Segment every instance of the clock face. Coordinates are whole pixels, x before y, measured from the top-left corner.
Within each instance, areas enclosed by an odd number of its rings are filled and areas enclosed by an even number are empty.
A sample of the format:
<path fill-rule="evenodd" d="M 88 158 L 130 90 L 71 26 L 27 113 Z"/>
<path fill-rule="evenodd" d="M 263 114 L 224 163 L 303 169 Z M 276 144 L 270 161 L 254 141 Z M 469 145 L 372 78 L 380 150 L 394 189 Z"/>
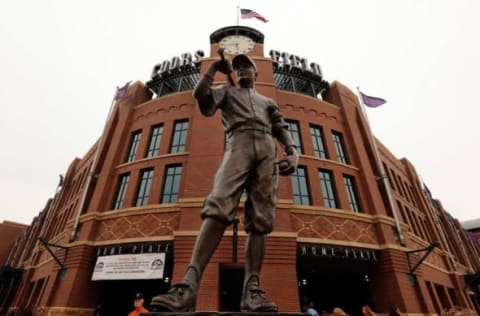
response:
<path fill-rule="evenodd" d="M 227 54 L 245 54 L 251 51 L 255 45 L 254 41 L 250 38 L 246 36 L 240 35 L 230 35 L 225 37 L 219 42 L 219 46 L 223 48 Z"/>

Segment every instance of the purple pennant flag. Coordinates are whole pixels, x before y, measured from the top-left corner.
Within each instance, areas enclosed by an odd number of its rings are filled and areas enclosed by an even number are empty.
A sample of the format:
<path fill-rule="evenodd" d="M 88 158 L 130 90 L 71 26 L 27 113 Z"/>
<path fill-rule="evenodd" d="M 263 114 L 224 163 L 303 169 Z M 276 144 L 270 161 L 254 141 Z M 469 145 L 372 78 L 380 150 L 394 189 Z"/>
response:
<path fill-rule="evenodd" d="M 116 93 L 114 99 L 116 101 L 124 97 L 128 89 L 128 87 L 131 81 L 128 81 L 124 86 L 119 88 L 117 87 Z"/>
<path fill-rule="evenodd" d="M 374 107 L 378 107 L 386 103 L 386 100 L 378 97 L 374 97 L 366 95 L 360 91 L 360 95 L 365 106 L 376 108 Z"/>
<path fill-rule="evenodd" d="M 468 234 L 473 244 L 476 244 L 474 245 L 478 244 L 479 240 L 477 236 L 473 233 L 472 232 L 468 232 Z"/>

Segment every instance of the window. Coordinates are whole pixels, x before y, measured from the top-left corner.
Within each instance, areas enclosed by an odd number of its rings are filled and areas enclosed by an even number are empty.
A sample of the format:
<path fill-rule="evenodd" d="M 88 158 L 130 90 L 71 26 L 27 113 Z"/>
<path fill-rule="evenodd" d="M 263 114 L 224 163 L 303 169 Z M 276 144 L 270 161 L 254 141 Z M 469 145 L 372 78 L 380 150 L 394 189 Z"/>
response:
<path fill-rule="evenodd" d="M 151 132 L 149 144 L 146 154 L 146 157 L 153 157 L 158 155 L 158 151 L 160 146 L 161 139 L 163 132 L 163 125 L 157 125 L 152 127 Z"/>
<path fill-rule="evenodd" d="M 299 154 L 303 154 L 303 152 L 300 134 L 299 126 L 298 122 L 292 121 L 287 121 L 286 119 L 285 123 L 287 124 L 288 128 L 289 131 L 295 146 L 298 153 Z"/>
<path fill-rule="evenodd" d="M 141 131 L 137 131 L 132 133 L 130 145 L 126 159 L 126 162 L 130 162 L 134 160 L 135 158 L 136 153 L 141 136 Z"/>
<path fill-rule="evenodd" d="M 391 168 L 390 171 L 390 176 L 388 178 L 392 188 L 394 189 L 392 190 L 396 190 L 396 188 L 394 184 L 396 180 L 395 174 L 393 170 Z"/>
<path fill-rule="evenodd" d="M 404 210 L 400 201 L 396 200 L 397 204 L 397 215 L 400 215 L 402 219 L 402 221 L 410 226 L 407 215 L 406 215 Z M 387 208 L 388 214 L 391 217 L 393 217 L 393 214 L 389 214 L 392 212 L 388 211 L 391 209 L 389 208 Z"/>
<path fill-rule="evenodd" d="M 434 287 L 438 297 L 440 301 L 440 304 L 442 308 L 443 309 L 451 307 L 448 299 L 447 296 L 444 286 L 443 286 L 439 284 L 435 284 Z"/>
<path fill-rule="evenodd" d="M 406 182 L 402 181 L 401 177 L 400 179 L 400 183 L 402 187 L 404 193 L 404 197 L 407 201 L 411 203 L 410 196 L 409 198 L 407 187 L 409 187 L 405 185 L 407 185 Z"/>
<path fill-rule="evenodd" d="M 361 210 L 358 200 L 355 186 L 354 179 L 352 176 L 344 175 L 344 182 L 347 193 L 348 198 L 350 207 L 353 211 L 358 212 L 362 211 Z"/>
<path fill-rule="evenodd" d="M 395 190 L 394 185 L 393 187 L 393 183 L 390 176 L 388 174 L 388 169 L 385 163 L 382 160 L 383 171 L 384 169 L 384 174 L 383 176 L 387 178 L 391 189 Z"/>
<path fill-rule="evenodd" d="M 425 282 L 432 302 L 434 306 L 435 310 L 439 315 L 441 311 L 441 309 L 434 293 L 433 286 L 431 282 L 427 281 Z"/>
<path fill-rule="evenodd" d="M 163 191 L 161 199 L 161 203 L 173 203 L 177 202 L 178 198 L 180 183 L 182 171 L 182 165 L 177 165 L 175 166 L 167 166 L 165 174 L 165 178 Z"/>
<path fill-rule="evenodd" d="M 170 149 L 170 153 L 174 153 L 183 152 L 185 151 L 185 147 L 188 128 L 188 121 L 179 121 L 175 123 L 173 135 Z"/>
<path fill-rule="evenodd" d="M 399 175 L 396 175 L 396 178 L 395 178 L 398 190 L 398 192 L 399 192 L 401 196 L 405 198 L 405 192 L 403 191 L 402 182 L 402 181 Z"/>
<path fill-rule="evenodd" d="M 417 206 L 417 202 L 415 201 L 413 193 L 413 189 L 411 185 L 407 184 L 406 184 L 407 186 L 408 194 L 410 197 L 410 201 L 413 205 Z"/>
<path fill-rule="evenodd" d="M 140 176 L 140 180 L 135 206 L 140 206 L 144 205 L 148 203 L 149 194 L 150 192 L 153 175 L 153 169 L 146 169 L 141 171 Z"/>
<path fill-rule="evenodd" d="M 336 132 L 332 132 L 332 135 L 336 150 L 337 156 L 338 161 L 347 165 L 348 161 L 344 147 L 342 135 L 340 133 Z"/>
<path fill-rule="evenodd" d="M 330 208 L 337 208 L 337 204 L 336 199 L 333 182 L 333 177 L 331 172 L 326 170 L 319 170 L 319 174 L 324 203 L 324 206 Z"/>
<path fill-rule="evenodd" d="M 310 127 L 310 131 L 312 139 L 313 148 L 314 150 L 314 155 L 317 157 L 323 158 L 327 159 L 327 153 L 325 149 L 324 140 L 322 132 L 321 127 L 311 125 Z"/>
<path fill-rule="evenodd" d="M 456 292 L 453 288 L 447 288 L 448 293 L 452 302 L 454 306 L 461 306 L 461 305 Z"/>
<path fill-rule="evenodd" d="M 118 185 L 117 192 L 113 204 L 112 208 L 113 210 L 122 208 L 127 186 L 129 179 L 130 174 L 122 174 L 124 175 L 120 175 Z"/>
<path fill-rule="evenodd" d="M 298 166 L 297 170 L 291 175 L 292 182 L 293 200 L 295 204 L 311 205 L 310 201 L 308 185 L 306 170 L 306 168 L 302 166 Z"/>
<path fill-rule="evenodd" d="M 410 223 L 410 227 L 412 231 L 415 235 L 419 236 L 419 231 L 417 226 L 416 225 L 416 221 L 415 223 L 413 215 L 410 211 L 409 208 L 405 206 L 404 208 L 407 215 Z"/>

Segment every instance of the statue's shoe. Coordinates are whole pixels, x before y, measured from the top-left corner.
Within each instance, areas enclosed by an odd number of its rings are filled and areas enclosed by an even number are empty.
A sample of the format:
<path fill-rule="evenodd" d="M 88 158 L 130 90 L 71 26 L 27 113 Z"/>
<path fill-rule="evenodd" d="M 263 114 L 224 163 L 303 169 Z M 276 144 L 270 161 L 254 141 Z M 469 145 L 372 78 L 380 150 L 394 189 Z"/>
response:
<path fill-rule="evenodd" d="M 185 283 L 178 283 L 174 284 L 166 294 L 155 296 L 152 300 L 150 305 L 153 310 L 157 311 L 180 312 L 194 312 L 196 305 L 196 299 L 197 293 L 189 284 Z"/>
<path fill-rule="evenodd" d="M 241 312 L 256 312 L 277 313 L 278 311 L 278 307 L 275 303 L 268 300 L 265 296 L 265 292 L 256 286 L 252 286 L 247 289 L 243 296 L 241 303 Z"/>

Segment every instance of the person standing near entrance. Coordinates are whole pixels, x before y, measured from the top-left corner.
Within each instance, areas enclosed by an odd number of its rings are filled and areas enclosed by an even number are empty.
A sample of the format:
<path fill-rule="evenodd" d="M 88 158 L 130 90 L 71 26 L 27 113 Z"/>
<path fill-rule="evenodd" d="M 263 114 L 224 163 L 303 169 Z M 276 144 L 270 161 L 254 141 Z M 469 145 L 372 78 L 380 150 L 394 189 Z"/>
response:
<path fill-rule="evenodd" d="M 134 299 L 134 305 L 135 309 L 128 314 L 128 316 L 140 316 L 141 313 L 145 313 L 150 312 L 143 306 L 144 302 L 144 297 L 142 293 L 136 293 Z"/>
<path fill-rule="evenodd" d="M 365 305 L 363 306 L 362 307 L 362 312 L 363 316 L 376 316 L 378 315 L 374 312 L 373 311 L 369 305 Z"/>
<path fill-rule="evenodd" d="M 311 300 L 308 305 L 308 307 L 306 311 L 306 313 L 310 316 L 319 316 L 319 314 L 315 308 L 314 309 L 314 304 Z"/>
<path fill-rule="evenodd" d="M 332 312 L 333 316 L 348 316 L 348 315 L 343 309 L 339 307 L 335 307 Z"/>
<path fill-rule="evenodd" d="M 266 234 L 270 233 L 273 229 L 278 181 L 278 174 L 289 175 L 296 171 L 298 160 L 298 154 L 283 117 L 274 101 L 258 93 L 255 89 L 255 82 L 258 74 L 255 63 L 246 55 L 241 54 L 234 57 L 231 64 L 228 60 L 223 58 L 212 63 L 195 88 L 194 96 L 197 100 L 201 113 L 206 116 L 213 116 L 217 110 L 221 110 L 223 126 L 226 132 L 227 144 L 222 162 L 216 174 L 212 191 L 205 200 L 201 214 L 202 224 L 196 240 L 191 259 L 182 281 L 172 286 L 168 293 L 154 297 L 151 303 L 152 308 L 174 312 L 195 312 L 198 287 L 204 270 L 222 238 L 226 227 L 232 223 L 235 217 L 235 212 L 244 188 L 248 191 L 244 211 L 244 226 L 248 236 L 245 248 L 245 276 L 240 308 L 242 312 L 278 312 L 277 305 L 266 298 L 259 286 L 261 269 L 265 252 Z M 228 85 L 212 87 L 216 71 L 230 75 L 233 66 L 240 88 Z M 274 138 L 276 138 L 285 151 L 286 157 L 278 163 Z"/>
<path fill-rule="evenodd" d="M 389 316 L 402 316 L 402 314 L 399 307 L 395 304 L 392 304 L 389 312 Z"/>

